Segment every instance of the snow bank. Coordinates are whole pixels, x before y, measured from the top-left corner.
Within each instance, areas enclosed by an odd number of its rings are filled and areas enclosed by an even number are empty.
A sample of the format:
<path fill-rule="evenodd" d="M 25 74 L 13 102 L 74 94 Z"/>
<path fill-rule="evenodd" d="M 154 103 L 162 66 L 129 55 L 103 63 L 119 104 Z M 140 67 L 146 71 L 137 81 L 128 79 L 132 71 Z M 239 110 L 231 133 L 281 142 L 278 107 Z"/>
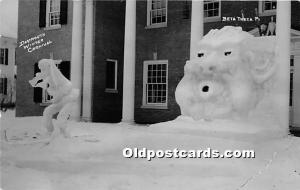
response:
<path fill-rule="evenodd" d="M 158 126 L 134 125 L 126 123 L 117 124 L 74 122 L 69 124 L 67 129 L 71 137 L 67 139 L 58 135 L 50 144 L 46 145 L 40 143 L 32 144 L 7 144 L 1 141 L 1 188 L 5 190 L 70 190 L 74 189 L 81 190 L 96 190 L 121 189 L 125 190 L 156 189 L 172 190 L 191 189 L 213 189 L 217 190 L 232 189 L 271 189 L 275 187 L 279 189 L 299 189 L 299 176 L 300 166 L 298 162 L 300 158 L 299 138 L 277 138 L 253 142 L 247 135 L 256 134 L 255 130 L 244 132 L 240 130 L 229 130 L 224 123 L 231 121 L 216 120 L 221 124 L 225 125 L 224 130 L 206 121 L 194 122 L 186 118 L 178 117 L 176 126 L 171 124 Z M 157 150 L 163 150 L 176 148 L 189 150 L 210 148 L 222 151 L 228 149 L 254 149 L 257 156 L 253 159 L 209 159 L 205 158 L 193 159 L 164 158 L 160 159 L 156 158 L 149 162 L 145 159 L 131 158 L 124 158 L 122 152 L 125 147 L 136 147 Z M 6 118 L 1 117 L 1 129 L 5 128 L 10 137 L 17 136 L 21 139 L 24 135 L 18 129 L 33 135 L 42 128 L 40 117 Z M 202 127 L 210 128 L 215 130 L 206 131 L 198 127 L 182 124 L 189 123 L 206 123 Z"/>

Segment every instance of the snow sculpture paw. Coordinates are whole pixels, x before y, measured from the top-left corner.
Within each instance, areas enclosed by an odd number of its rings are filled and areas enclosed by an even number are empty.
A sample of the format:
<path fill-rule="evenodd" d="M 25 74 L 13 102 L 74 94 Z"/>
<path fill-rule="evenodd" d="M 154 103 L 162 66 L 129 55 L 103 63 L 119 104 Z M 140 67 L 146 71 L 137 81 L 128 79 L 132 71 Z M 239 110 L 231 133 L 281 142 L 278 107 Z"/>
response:
<path fill-rule="evenodd" d="M 244 31 L 239 27 L 226 26 L 222 29 L 211 30 L 198 44 L 198 54 L 186 62 L 184 70 L 184 76 L 178 85 L 175 94 L 176 100 L 180 107 L 182 115 L 189 116 L 196 120 L 203 119 L 210 119 L 226 117 L 231 117 L 236 114 L 240 116 L 247 115 L 249 111 L 253 110 L 266 90 L 264 85 L 271 77 L 274 73 L 276 68 L 275 59 L 275 37 L 255 37 Z"/>

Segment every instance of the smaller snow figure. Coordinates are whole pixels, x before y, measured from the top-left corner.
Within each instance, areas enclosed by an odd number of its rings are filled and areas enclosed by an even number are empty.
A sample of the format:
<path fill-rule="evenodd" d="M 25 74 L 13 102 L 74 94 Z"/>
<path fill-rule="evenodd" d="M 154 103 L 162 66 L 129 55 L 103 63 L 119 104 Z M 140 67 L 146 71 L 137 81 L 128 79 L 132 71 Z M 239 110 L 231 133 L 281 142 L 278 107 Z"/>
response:
<path fill-rule="evenodd" d="M 191 117 L 195 120 L 206 119 L 210 120 L 217 118 L 230 118 L 234 117 L 243 118 L 247 117 L 250 111 L 254 110 L 261 99 L 268 90 L 269 82 L 275 72 L 276 67 L 275 58 L 275 48 L 276 38 L 271 36 L 261 37 L 255 37 L 246 32 L 242 31 L 241 27 L 226 26 L 222 29 L 211 30 L 199 43 L 197 55 L 186 63 L 184 70 L 184 77 L 177 86 L 175 94 L 176 100 L 180 107 L 182 115 Z"/>
<path fill-rule="evenodd" d="M 34 87 L 39 87 L 45 89 L 49 95 L 53 96 L 52 103 L 50 106 L 46 107 L 43 113 L 44 126 L 45 126 L 49 134 L 52 134 L 55 130 L 52 119 L 55 114 L 58 113 L 57 120 L 58 126 L 65 137 L 67 137 L 66 130 L 67 123 L 66 122 L 70 119 L 74 119 L 78 118 L 78 113 L 76 113 L 77 108 L 79 99 L 79 90 L 73 87 L 71 82 L 66 78 L 63 75 L 56 66 L 56 64 L 60 64 L 61 60 L 60 61 L 49 59 L 43 59 L 39 61 L 38 66 L 41 72 L 37 73 L 35 77 L 28 82 Z"/>

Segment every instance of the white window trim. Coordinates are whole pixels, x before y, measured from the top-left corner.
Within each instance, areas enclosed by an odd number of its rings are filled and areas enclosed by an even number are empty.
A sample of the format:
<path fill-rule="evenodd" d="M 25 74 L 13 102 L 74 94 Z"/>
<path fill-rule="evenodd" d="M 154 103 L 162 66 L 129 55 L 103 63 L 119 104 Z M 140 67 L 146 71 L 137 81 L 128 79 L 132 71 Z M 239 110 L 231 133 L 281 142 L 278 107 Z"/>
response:
<path fill-rule="evenodd" d="M 44 30 L 52 30 L 59 29 L 61 28 L 61 24 L 51 25 L 50 27 L 49 18 L 50 4 L 50 0 L 47 0 L 46 7 L 46 28 L 45 26 Z"/>
<path fill-rule="evenodd" d="M 203 15 L 204 19 L 205 24 L 206 23 L 211 22 L 216 22 L 221 21 L 221 0 L 217 0 L 219 1 L 219 16 L 209 17 L 204 17 L 205 16 Z M 204 15 L 204 7 L 203 6 L 203 13 Z"/>
<path fill-rule="evenodd" d="M 259 0 L 258 8 L 259 10 L 259 16 L 269 16 L 276 15 L 276 9 L 270 10 L 263 10 L 263 3 L 264 1 L 263 0 Z"/>
<path fill-rule="evenodd" d="M 166 0 L 166 22 L 162 23 L 152 24 L 150 24 L 150 18 L 151 20 L 150 16 L 151 6 L 152 0 L 147 0 L 147 26 L 144 28 L 147 29 L 158 28 L 167 27 L 168 15 L 168 0 Z"/>
<path fill-rule="evenodd" d="M 115 59 L 106 59 L 106 62 L 114 62 L 115 64 L 115 81 L 114 79 L 115 83 L 115 88 L 105 88 L 105 92 L 110 93 L 118 93 L 117 85 L 118 73 L 118 61 Z"/>
<path fill-rule="evenodd" d="M 145 60 L 143 64 L 143 91 L 142 104 L 141 108 L 154 109 L 168 109 L 168 60 Z M 166 64 L 166 103 L 155 103 L 147 104 L 146 101 L 146 83 L 148 75 L 147 69 L 149 64 Z"/>

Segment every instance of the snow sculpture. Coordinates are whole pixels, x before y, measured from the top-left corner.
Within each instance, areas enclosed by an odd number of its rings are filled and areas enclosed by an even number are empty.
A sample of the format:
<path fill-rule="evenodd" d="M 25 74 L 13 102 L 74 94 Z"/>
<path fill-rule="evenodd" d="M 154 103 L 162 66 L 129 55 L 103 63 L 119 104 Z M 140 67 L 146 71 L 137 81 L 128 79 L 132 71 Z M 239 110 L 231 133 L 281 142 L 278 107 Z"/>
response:
<path fill-rule="evenodd" d="M 28 82 L 33 86 L 31 87 L 39 87 L 45 89 L 49 95 L 53 96 L 53 99 L 51 100 L 52 104 L 45 108 L 43 115 L 44 125 L 50 135 L 55 130 L 52 119 L 54 115 L 58 113 L 57 120 L 58 126 L 63 134 L 67 137 L 66 130 L 66 122 L 70 119 L 74 119 L 78 118 L 78 113 L 76 113 L 77 108 L 79 99 L 79 90 L 72 87 L 72 83 L 66 78 L 62 74 L 57 67 L 56 64 L 60 64 L 61 60 L 57 61 L 58 60 L 47 59 L 43 59 L 39 61 L 38 66 L 41 72 L 37 73 L 33 79 Z"/>
<path fill-rule="evenodd" d="M 226 26 L 221 29 L 212 30 L 198 43 L 198 55 L 187 61 L 184 70 L 184 76 L 178 85 L 175 94 L 176 100 L 180 107 L 182 116 L 191 116 L 194 120 L 207 119 L 209 120 L 217 118 L 243 118 L 247 117 L 250 111 L 254 110 L 259 102 L 267 91 L 276 68 L 275 59 L 275 37 L 268 36 L 257 38 L 246 32 L 242 31 L 241 27 Z"/>

